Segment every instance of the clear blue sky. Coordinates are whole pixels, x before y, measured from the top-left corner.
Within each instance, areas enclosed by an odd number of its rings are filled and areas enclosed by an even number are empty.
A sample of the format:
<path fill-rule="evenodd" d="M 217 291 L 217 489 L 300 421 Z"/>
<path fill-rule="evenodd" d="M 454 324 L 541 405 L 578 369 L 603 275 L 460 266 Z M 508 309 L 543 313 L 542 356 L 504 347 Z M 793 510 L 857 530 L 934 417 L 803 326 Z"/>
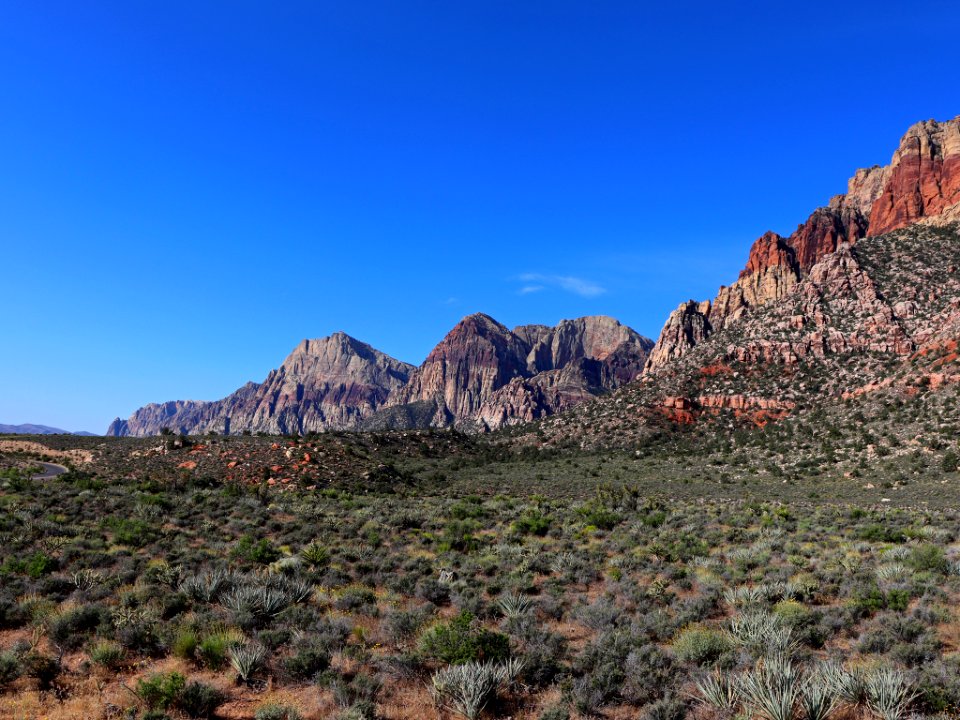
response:
<path fill-rule="evenodd" d="M 398 2 L 26 2 L 0 3 L 0 240 L 3 258 L 0 423 L 35 422 L 98 432 L 144 403 L 177 398 L 215 399 L 275 368 L 299 340 L 343 330 L 397 357 L 417 364 L 461 316 L 481 310 L 509 325 L 607 313 L 655 338 L 669 311 L 686 298 L 706 298 L 737 275 L 753 239 L 769 228 L 787 234 L 862 166 L 888 162 L 901 134 L 916 120 L 960 114 L 956 69 L 960 14 L 954 2 L 683 3 L 526 1 Z"/>

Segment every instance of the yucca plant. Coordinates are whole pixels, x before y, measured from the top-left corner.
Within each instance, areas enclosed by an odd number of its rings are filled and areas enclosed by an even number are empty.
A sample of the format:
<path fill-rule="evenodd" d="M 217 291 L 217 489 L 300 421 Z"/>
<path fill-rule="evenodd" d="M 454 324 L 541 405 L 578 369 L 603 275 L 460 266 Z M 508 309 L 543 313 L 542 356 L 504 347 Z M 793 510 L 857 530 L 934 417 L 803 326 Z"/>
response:
<path fill-rule="evenodd" d="M 827 679 L 815 672 L 808 677 L 802 689 L 800 697 L 801 720 L 826 720 L 833 712 L 837 705 L 837 697 Z"/>
<path fill-rule="evenodd" d="M 724 591 L 723 596 L 724 601 L 731 606 L 744 608 L 759 605 L 765 600 L 765 592 L 763 588 L 759 586 L 738 586 L 734 588 L 729 588 Z"/>
<path fill-rule="evenodd" d="M 513 594 L 505 594 L 500 596 L 497 601 L 497 605 L 504 617 L 510 619 L 528 615 L 533 609 L 533 602 L 527 597 L 518 593 Z"/>
<path fill-rule="evenodd" d="M 795 652 L 797 645 L 792 635 L 792 628 L 784 624 L 781 618 L 777 615 L 764 612 L 752 612 L 743 614 L 732 619 L 730 623 L 730 634 L 738 643 L 756 656 L 780 656 L 789 657 Z"/>
<path fill-rule="evenodd" d="M 255 675 L 264 665 L 266 658 L 266 651 L 262 646 L 254 644 L 244 644 L 233 647 L 229 652 L 230 665 L 237 673 L 238 681 L 249 685 Z"/>
<path fill-rule="evenodd" d="M 902 671 L 891 668 L 881 668 L 868 673 L 865 680 L 866 698 L 867 704 L 871 711 L 883 720 L 900 720 L 906 716 L 908 708 L 916 694 L 906 676 Z"/>
<path fill-rule="evenodd" d="M 825 663 L 819 667 L 818 673 L 829 686 L 838 701 L 851 706 L 855 706 L 865 703 L 867 698 L 866 679 L 864 674 L 860 668 L 854 667 L 849 670 L 836 663 Z"/>
<path fill-rule="evenodd" d="M 521 661 L 515 659 L 504 663 L 490 662 L 475 662 L 451 666 L 437 671 L 431 678 L 431 692 L 437 705 L 445 708 L 469 720 L 476 720 L 497 688 L 505 685 L 522 672 L 523 665 Z"/>
<path fill-rule="evenodd" d="M 745 702 L 755 714 L 767 720 L 792 720 L 802 687 L 802 681 L 799 673 L 790 660 L 777 658 L 760 661 L 753 671 L 741 675 L 739 685 L 740 690 Z"/>
<path fill-rule="evenodd" d="M 895 582 L 904 579 L 908 574 L 908 570 L 904 564 L 897 562 L 892 562 L 879 566 L 874 573 L 879 581 L 890 582 Z"/>
<path fill-rule="evenodd" d="M 741 697 L 740 689 L 737 683 L 728 675 L 721 674 L 718 670 L 695 683 L 699 694 L 698 699 L 713 707 L 726 717 L 733 717 L 740 703 Z"/>
<path fill-rule="evenodd" d="M 215 569 L 215 570 L 185 577 L 180 583 L 180 591 L 195 600 L 210 603 L 216 601 L 220 595 L 229 590 L 234 584 L 235 576 L 227 570 Z"/>
<path fill-rule="evenodd" d="M 316 542 L 312 542 L 301 550 L 300 555 L 304 561 L 313 567 L 317 568 L 326 566 L 330 561 L 330 552 L 326 547 Z"/>

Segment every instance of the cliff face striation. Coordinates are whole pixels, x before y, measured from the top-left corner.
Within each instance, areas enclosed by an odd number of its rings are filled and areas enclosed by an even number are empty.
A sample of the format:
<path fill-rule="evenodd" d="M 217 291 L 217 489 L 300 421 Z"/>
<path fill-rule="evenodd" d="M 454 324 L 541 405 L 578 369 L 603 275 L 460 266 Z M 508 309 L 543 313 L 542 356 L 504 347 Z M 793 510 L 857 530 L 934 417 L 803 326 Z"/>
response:
<path fill-rule="evenodd" d="M 728 287 L 721 287 L 714 301 L 681 305 L 668 319 L 644 371 L 655 373 L 671 360 L 681 357 L 699 342 L 739 319 L 750 310 L 787 296 L 822 258 L 865 238 L 885 234 L 918 221 L 960 217 L 960 121 L 959 117 L 946 122 L 926 121 L 913 125 L 903 137 L 889 165 L 858 170 L 849 181 L 847 193 L 833 198 L 828 205 L 817 209 L 788 238 L 769 231 L 760 237 L 751 248 L 746 265 L 736 282 Z"/>
<path fill-rule="evenodd" d="M 512 331 L 485 315 L 477 314 L 463 319 L 437 346 L 419 368 L 400 362 L 345 334 L 337 333 L 319 340 L 305 340 L 261 383 L 249 383 L 225 398 L 213 402 L 177 401 L 146 405 L 126 420 L 115 419 L 106 434 L 142 436 L 157 434 L 164 428 L 186 434 L 258 432 L 273 433 L 303 433 L 327 430 L 456 426 L 471 430 L 484 430 L 549 414 L 633 380 L 641 371 L 653 342 L 608 317 L 589 317 L 563 321 L 554 328 L 536 325 L 522 326 Z"/>
<path fill-rule="evenodd" d="M 465 318 L 443 340 L 412 375 L 407 386 L 392 399 L 388 406 L 431 403 L 435 410 L 431 425 L 447 424 L 473 429 L 485 430 L 534 419 L 557 412 L 635 379 L 641 372 L 653 343 L 612 318 L 595 316 L 562 321 L 553 328 L 537 325 L 519 326 L 512 331 L 486 315 L 476 314 Z"/>
<path fill-rule="evenodd" d="M 271 371 L 262 383 L 249 383 L 225 398 L 212 402 L 178 401 L 147 405 L 137 411 L 127 420 L 114 420 L 106 434 L 142 436 L 158 434 L 163 427 L 184 434 L 257 432 L 276 433 L 308 432 L 314 430 L 356 428 L 362 420 L 384 404 L 391 393 L 403 387 L 414 367 L 396 360 L 343 333 L 336 333 L 320 340 L 304 340 L 290 354 L 279 368 Z"/>

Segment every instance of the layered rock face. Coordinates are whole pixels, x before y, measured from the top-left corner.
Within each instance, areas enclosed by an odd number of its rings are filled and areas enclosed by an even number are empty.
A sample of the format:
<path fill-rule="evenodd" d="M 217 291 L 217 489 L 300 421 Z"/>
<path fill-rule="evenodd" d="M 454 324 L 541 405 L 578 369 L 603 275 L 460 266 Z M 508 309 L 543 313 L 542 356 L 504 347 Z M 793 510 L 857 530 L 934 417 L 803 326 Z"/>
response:
<path fill-rule="evenodd" d="M 938 215 L 960 201 L 960 117 L 943 123 L 932 120 L 919 123 L 910 128 L 902 140 L 887 170 L 883 189 L 872 205 L 870 216 L 870 235 L 878 235 L 905 226 L 923 218 Z"/>
<path fill-rule="evenodd" d="M 770 231 L 760 237 L 751 249 L 746 266 L 735 283 L 728 287 L 721 287 L 715 300 L 703 307 L 700 319 L 690 314 L 688 305 L 681 306 L 668 320 L 647 363 L 646 372 L 654 373 L 670 360 L 681 357 L 702 339 L 737 321 L 748 311 L 789 295 L 821 259 L 868 236 L 877 236 L 921 220 L 960 216 L 960 121 L 959 117 L 947 122 L 925 121 L 912 126 L 903 138 L 889 166 L 857 170 L 848 183 L 848 193 L 833 198 L 828 206 L 819 208 L 786 239 Z"/>
<path fill-rule="evenodd" d="M 615 388 L 636 378 L 643 368 L 653 343 L 610 317 L 597 316 L 562 321 L 554 328 L 539 325 L 521 326 L 512 331 L 486 315 L 479 314 L 466 317 L 443 340 L 412 375 L 408 384 L 388 405 L 396 406 L 432 402 L 436 409 L 431 425 L 449 424 L 476 429 L 495 429 L 507 424 L 527 421 L 562 410 L 595 395 Z"/>
<path fill-rule="evenodd" d="M 422 365 L 413 373 L 407 386 L 396 396 L 391 404 L 398 405 L 434 399 L 459 421 L 473 416 L 487 397 L 515 377 L 526 375 L 526 357 L 530 348 L 522 339 L 488 316 L 476 313 L 459 322 L 428 356 Z"/>
<path fill-rule="evenodd" d="M 249 383 L 224 399 L 212 402 L 182 401 L 146 405 L 126 420 L 114 420 L 107 435 L 153 435 L 165 428 L 184 434 L 259 432 L 273 433 L 302 433 L 336 429 L 382 429 L 454 425 L 470 430 L 484 430 L 553 413 L 636 378 L 644 366 L 652 342 L 609 317 L 590 317 L 563 321 L 553 328 L 533 324 L 510 330 L 484 314 L 468 316 L 453 329 L 418 368 L 396 360 L 340 332 L 320 340 L 305 340 L 261 383 Z"/>
<path fill-rule="evenodd" d="M 107 435 L 156 435 L 164 427 L 187 434 L 256 432 L 281 433 L 354 428 L 385 403 L 390 394 L 406 383 L 413 366 L 398 361 L 343 333 L 336 333 L 326 338 L 301 342 L 278 369 L 271 371 L 262 384 L 249 383 L 224 399 L 212 402 L 180 401 L 149 405 L 137 411 L 126 421 L 116 419 L 109 429 Z"/>

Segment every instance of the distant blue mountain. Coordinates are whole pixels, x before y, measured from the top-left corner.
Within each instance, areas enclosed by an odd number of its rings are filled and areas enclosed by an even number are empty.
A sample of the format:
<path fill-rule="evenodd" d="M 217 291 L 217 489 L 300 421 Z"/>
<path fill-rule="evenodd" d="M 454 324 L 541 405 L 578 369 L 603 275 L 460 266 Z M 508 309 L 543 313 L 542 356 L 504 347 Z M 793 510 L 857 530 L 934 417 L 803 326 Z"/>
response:
<path fill-rule="evenodd" d="M 52 434 L 69 434 L 81 436 L 96 436 L 95 433 L 84 431 L 72 432 L 57 428 L 48 426 L 33 424 L 10 425 L 4 424 L 0 424 L 0 434 L 37 434 L 41 435 Z"/>

